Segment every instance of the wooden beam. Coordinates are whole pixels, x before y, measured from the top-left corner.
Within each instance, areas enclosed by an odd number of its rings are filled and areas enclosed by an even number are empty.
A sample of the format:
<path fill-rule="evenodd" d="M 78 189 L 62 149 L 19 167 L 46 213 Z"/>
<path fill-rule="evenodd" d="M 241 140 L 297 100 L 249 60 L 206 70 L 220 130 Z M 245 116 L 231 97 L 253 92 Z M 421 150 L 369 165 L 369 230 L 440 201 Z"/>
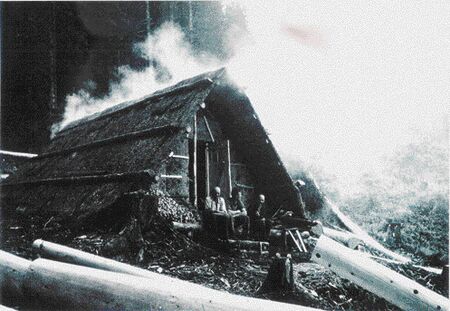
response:
<path fill-rule="evenodd" d="M 181 175 L 167 175 L 164 174 L 160 175 L 160 178 L 171 179 L 183 179 L 183 176 Z"/>
<path fill-rule="evenodd" d="M 304 251 L 304 252 L 308 252 L 308 251 L 300 234 L 298 230 L 295 230 L 295 232 L 302 247 Z"/>
<path fill-rule="evenodd" d="M 173 150 L 171 153 L 170 151 L 169 157 L 171 158 L 180 159 L 189 160 L 189 156 L 181 155 L 174 154 Z"/>
<path fill-rule="evenodd" d="M 209 154 L 209 145 L 210 144 L 206 143 L 205 154 L 205 163 L 206 185 L 206 190 L 205 192 L 207 197 L 211 196 L 210 195 L 210 179 Z"/>
<path fill-rule="evenodd" d="M 17 152 L 2 150 L 0 150 L 0 154 L 8 155 L 11 156 L 27 158 L 33 158 L 39 155 L 36 154 L 26 153 L 21 152 Z"/>
<path fill-rule="evenodd" d="M 240 188 L 249 189 L 255 189 L 255 187 L 253 186 L 243 184 L 237 183 L 235 183 L 236 186 Z"/>
<path fill-rule="evenodd" d="M 102 182 L 125 181 L 130 180 L 134 181 L 139 180 L 143 182 L 152 183 L 159 181 L 159 176 L 155 175 L 153 172 L 146 170 L 143 171 L 133 172 L 116 173 L 110 174 L 89 175 L 83 176 L 74 176 L 58 177 L 42 179 L 33 179 L 20 182 L 10 183 L 3 183 L 0 185 L 1 187 L 18 186 L 36 186 L 54 184 L 58 185 L 65 184 L 89 184 Z"/>
<path fill-rule="evenodd" d="M 85 144 L 83 144 L 65 149 L 41 154 L 30 159 L 34 160 L 38 160 L 44 158 L 52 157 L 56 156 L 69 154 L 77 151 L 89 149 L 107 145 L 115 143 L 127 142 L 131 140 L 140 139 L 144 139 L 161 133 L 166 132 L 176 131 L 182 129 L 186 129 L 186 127 L 182 127 L 177 125 L 172 124 L 168 124 L 139 131 L 135 131 L 111 137 L 104 139 L 98 140 Z"/>
<path fill-rule="evenodd" d="M 211 130 L 208 122 L 206 116 L 203 116 L 204 121 L 208 132 L 211 139 L 212 143 L 215 143 L 215 140 L 213 134 Z"/>
<path fill-rule="evenodd" d="M 232 193 L 232 185 L 231 166 L 231 155 L 230 144 L 230 140 L 228 140 L 226 141 L 227 145 L 227 174 L 228 184 L 229 196 L 231 199 Z"/>
<path fill-rule="evenodd" d="M 318 263 L 330 269 L 342 277 L 351 281 L 365 289 L 383 298 L 402 309 L 407 310 L 448 310 L 450 303 L 448 299 L 402 275 L 393 271 L 357 252 L 350 249 L 327 237 L 322 235 L 318 240 L 311 258 L 314 262 Z"/>
<path fill-rule="evenodd" d="M 195 207 L 197 207 L 198 199 L 198 188 L 197 181 L 198 183 L 197 176 L 197 148 L 198 143 L 197 139 L 198 133 L 197 114 L 198 113 L 194 114 L 193 139 L 193 176 L 194 198 L 193 203 Z"/>
<path fill-rule="evenodd" d="M 308 310 L 312 311 L 317 309 L 266 300 L 234 295 L 163 275 L 98 256 L 46 241 L 36 240 L 33 245 L 40 255 L 53 258 L 74 264 L 68 264 L 42 259 L 35 260 L 30 268 L 31 273 L 28 277 L 27 289 L 42 299 L 51 301 L 64 302 L 76 309 L 105 310 L 105 309 L 120 310 L 227 310 L 256 311 L 282 310 L 291 311 Z M 86 299 L 86 293 L 96 299 Z"/>
<path fill-rule="evenodd" d="M 305 252 L 303 250 L 296 239 L 295 238 L 291 231 L 289 230 L 287 230 L 288 233 L 298 249 L 300 253 L 301 253 Z"/>
<path fill-rule="evenodd" d="M 202 230 L 202 228 L 201 224 L 197 223 L 188 223 L 172 222 L 172 224 L 175 230 L 182 231 L 198 231 Z"/>

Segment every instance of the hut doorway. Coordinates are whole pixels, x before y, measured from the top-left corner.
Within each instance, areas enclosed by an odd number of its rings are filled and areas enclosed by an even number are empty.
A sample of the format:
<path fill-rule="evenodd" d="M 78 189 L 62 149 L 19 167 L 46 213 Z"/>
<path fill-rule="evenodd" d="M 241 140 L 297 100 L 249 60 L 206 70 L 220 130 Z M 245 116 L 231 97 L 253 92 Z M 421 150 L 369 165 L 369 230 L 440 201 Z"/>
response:
<path fill-rule="evenodd" d="M 209 194 L 209 189 L 207 189 L 207 169 L 208 171 L 207 164 L 208 166 L 207 159 L 207 143 L 203 141 L 198 141 L 197 146 L 197 195 L 198 205 L 199 209 L 204 209 L 206 198 Z"/>
<path fill-rule="evenodd" d="M 190 202 L 195 205 L 201 210 L 203 210 L 205 205 L 206 198 L 209 194 L 209 189 L 207 180 L 208 178 L 208 158 L 207 143 L 203 141 L 197 141 L 197 146 L 196 151 L 194 156 L 194 141 L 190 139 L 189 144 L 189 192 Z M 194 164 L 194 158 L 196 162 L 194 166 Z"/>

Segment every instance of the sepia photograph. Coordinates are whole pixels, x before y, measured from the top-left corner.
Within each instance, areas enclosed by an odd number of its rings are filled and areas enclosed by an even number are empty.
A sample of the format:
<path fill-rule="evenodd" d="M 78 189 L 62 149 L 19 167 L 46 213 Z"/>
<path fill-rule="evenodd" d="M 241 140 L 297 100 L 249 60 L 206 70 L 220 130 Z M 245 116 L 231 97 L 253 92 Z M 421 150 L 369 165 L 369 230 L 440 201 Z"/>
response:
<path fill-rule="evenodd" d="M 1 55 L 0 135 L 0 310 L 124 310 L 275 311 L 340 310 L 345 311 L 450 310 L 449 289 L 449 135 L 450 91 L 450 1 L 295 1 L 185 1 L 0 1 Z"/>

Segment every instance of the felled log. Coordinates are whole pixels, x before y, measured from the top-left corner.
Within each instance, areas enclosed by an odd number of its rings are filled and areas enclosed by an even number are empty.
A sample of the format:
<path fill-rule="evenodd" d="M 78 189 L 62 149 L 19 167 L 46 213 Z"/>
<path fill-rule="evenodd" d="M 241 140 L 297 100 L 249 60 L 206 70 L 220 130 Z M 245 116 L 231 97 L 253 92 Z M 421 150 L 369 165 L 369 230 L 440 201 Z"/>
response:
<path fill-rule="evenodd" d="M 393 271 L 357 252 L 349 249 L 327 237 L 322 235 L 318 240 L 312 255 L 312 260 L 330 269 L 342 277 L 351 281 L 365 289 L 381 297 L 402 309 L 407 310 L 448 310 L 450 303 L 448 299 L 402 275 Z"/>
<path fill-rule="evenodd" d="M 13 297 L 19 299 L 24 296 L 22 288 L 22 283 L 25 277 L 27 271 L 31 262 L 27 260 L 22 258 L 0 250 L 0 284 L 1 294 L 6 297 Z"/>
<path fill-rule="evenodd" d="M 364 245 L 363 241 L 353 234 L 352 233 L 340 231 L 325 227 L 323 227 L 323 234 L 345 245 L 351 249 L 355 249 L 360 245 Z"/>
<path fill-rule="evenodd" d="M 0 311 L 13 311 L 17 310 L 9 307 L 3 306 L 5 305 L 0 305 Z"/>
<path fill-rule="evenodd" d="M 198 231 L 202 230 L 202 228 L 201 224 L 197 223 L 182 223 L 173 221 L 172 224 L 175 230 L 186 232 L 187 231 Z"/>
<path fill-rule="evenodd" d="M 155 278 L 159 275 L 146 270 L 99 256 L 98 256 L 58 244 L 38 239 L 33 242 L 32 247 L 40 256 L 61 261 L 68 263 L 99 269 L 123 273 L 149 278 Z"/>
<path fill-rule="evenodd" d="M 262 253 L 270 251 L 269 250 L 269 243 L 267 242 L 262 241 L 244 240 L 236 240 L 228 239 L 227 241 L 231 247 L 234 247 L 240 250 L 246 250 L 252 252 Z"/>
<path fill-rule="evenodd" d="M 376 259 L 382 261 L 399 265 L 403 265 L 406 264 L 392 259 L 383 258 L 378 256 L 367 254 L 369 253 L 360 253 L 363 255 L 368 257 L 372 259 Z M 412 265 L 412 267 L 426 271 L 432 273 L 437 274 L 441 274 L 443 271 L 443 269 L 418 265 Z"/>
<path fill-rule="evenodd" d="M 410 261 L 410 259 L 400 255 L 386 248 L 370 236 L 356 224 L 348 217 L 340 211 L 340 209 L 333 203 L 329 199 L 325 197 L 326 202 L 332 211 L 345 226 L 351 231 L 367 245 L 383 253 L 391 258 L 401 262 L 405 263 Z"/>
<path fill-rule="evenodd" d="M 318 310 L 305 307 L 229 294 L 173 278 L 160 276 L 157 281 L 151 279 L 58 262 L 45 259 L 37 259 L 31 264 L 25 285 L 27 292 L 40 302 L 78 310 L 240 310 L 244 311 L 251 310 Z"/>

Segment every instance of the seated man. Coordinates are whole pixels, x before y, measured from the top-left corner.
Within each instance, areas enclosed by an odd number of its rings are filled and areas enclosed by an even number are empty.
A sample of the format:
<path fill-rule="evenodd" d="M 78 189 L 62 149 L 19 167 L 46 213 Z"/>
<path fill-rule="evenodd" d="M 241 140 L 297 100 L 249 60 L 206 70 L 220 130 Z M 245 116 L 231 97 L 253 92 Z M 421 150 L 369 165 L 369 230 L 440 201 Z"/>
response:
<path fill-rule="evenodd" d="M 220 196 L 221 191 L 220 187 L 215 187 L 212 192 L 212 193 L 211 197 L 207 197 L 206 200 L 205 205 L 205 209 L 214 212 L 221 212 L 226 213 L 227 211 L 225 202 L 224 198 Z"/>
<path fill-rule="evenodd" d="M 265 196 L 263 193 L 258 196 L 258 200 L 254 206 L 251 211 L 251 215 L 250 215 L 252 231 L 256 236 L 256 237 L 260 239 L 264 239 L 266 235 L 266 222 L 265 215 L 267 211 Z"/>
<path fill-rule="evenodd" d="M 230 223 L 230 217 L 227 210 L 224 198 L 220 196 L 221 191 L 220 187 L 215 187 L 212 192 L 211 197 L 207 197 L 205 203 L 204 219 L 207 229 L 211 232 L 216 234 L 220 238 L 224 239 L 228 239 Z"/>
<path fill-rule="evenodd" d="M 239 188 L 236 187 L 232 189 L 232 197 L 230 203 L 230 207 L 228 212 L 231 217 L 231 230 L 233 233 L 237 233 L 245 235 L 248 235 L 249 227 L 249 218 L 247 215 L 247 211 L 241 199 L 242 192 Z"/>

